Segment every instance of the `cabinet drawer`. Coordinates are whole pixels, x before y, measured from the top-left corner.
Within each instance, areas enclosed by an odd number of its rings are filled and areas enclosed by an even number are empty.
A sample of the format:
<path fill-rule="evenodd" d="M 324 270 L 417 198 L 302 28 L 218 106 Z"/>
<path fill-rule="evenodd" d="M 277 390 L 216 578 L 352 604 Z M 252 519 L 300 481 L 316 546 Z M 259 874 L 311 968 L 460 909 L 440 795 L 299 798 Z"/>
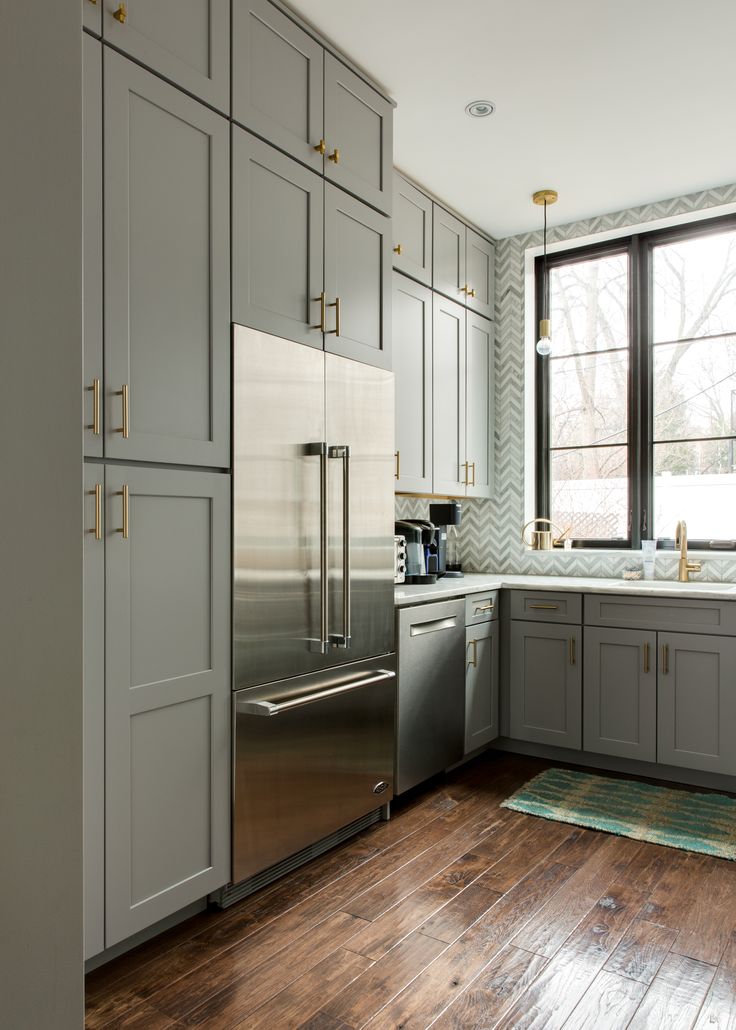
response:
<path fill-rule="evenodd" d="M 498 618 L 498 590 L 487 591 L 466 596 L 465 603 L 465 620 L 466 626 L 472 626 L 476 624 L 490 621 Z"/>
<path fill-rule="evenodd" d="M 533 621 L 564 623 L 582 623 L 582 595 L 575 593 L 554 593 L 543 591 L 535 593 L 517 590 L 511 591 L 510 602 L 510 615 L 512 619 L 521 619 Z"/>
<path fill-rule="evenodd" d="M 585 595 L 585 620 L 586 624 L 627 628 L 645 627 L 652 630 L 658 630 L 729 635 L 736 635 L 736 603 L 724 601 L 695 599 L 689 600 L 672 597 L 638 597 L 623 595 Z"/>

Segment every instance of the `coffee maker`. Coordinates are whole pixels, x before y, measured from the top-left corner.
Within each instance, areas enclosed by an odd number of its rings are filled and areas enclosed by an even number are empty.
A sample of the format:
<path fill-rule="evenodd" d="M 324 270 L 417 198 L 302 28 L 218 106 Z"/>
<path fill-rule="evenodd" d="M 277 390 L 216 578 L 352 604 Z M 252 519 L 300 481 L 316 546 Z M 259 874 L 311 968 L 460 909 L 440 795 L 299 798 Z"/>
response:
<path fill-rule="evenodd" d="M 433 552 L 436 556 L 436 563 L 433 563 L 438 577 L 449 577 L 460 578 L 464 575 L 460 565 L 456 560 L 453 544 L 457 529 L 461 522 L 462 512 L 461 504 L 457 501 L 449 501 L 442 503 L 433 503 L 429 505 L 429 517 L 435 528 L 435 541 L 433 545 Z M 448 549 L 448 532 L 451 536 Z"/>
<path fill-rule="evenodd" d="M 406 538 L 406 568 L 405 583 L 410 584 L 427 584 L 437 582 L 437 572 L 436 528 L 431 521 L 410 519 L 395 522 L 395 533 Z"/>

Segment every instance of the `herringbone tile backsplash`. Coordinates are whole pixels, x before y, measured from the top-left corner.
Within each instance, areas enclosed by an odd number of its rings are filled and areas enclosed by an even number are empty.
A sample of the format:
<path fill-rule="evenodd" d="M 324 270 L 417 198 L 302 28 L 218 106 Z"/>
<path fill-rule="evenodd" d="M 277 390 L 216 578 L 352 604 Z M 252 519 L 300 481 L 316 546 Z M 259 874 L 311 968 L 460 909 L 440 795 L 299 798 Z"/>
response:
<path fill-rule="evenodd" d="M 632 553 L 531 552 L 521 544 L 520 530 L 524 520 L 524 442 L 521 428 L 524 424 L 524 296 L 525 250 L 542 244 L 540 231 L 503 239 L 496 244 L 496 301 L 495 488 L 493 500 L 463 500 L 463 519 L 459 534 L 459 555 L 466 571 L 616 577 L 636 561 Z M 736 202 L 736 184 L 714 189 L 557 227 L 548 231 L 548 242 L 569 240 L 613 229 L 633 228 L 643 223 Z M 701 578 L 716 581 L 736 581 L 736 558 L 707 558 Z M 396 497 L 396 518 L 426 518 L 428 500 Z M 657 561 L 657 578 L 671 579 L 676 576 L 676 556 L 659 554 Z"/>

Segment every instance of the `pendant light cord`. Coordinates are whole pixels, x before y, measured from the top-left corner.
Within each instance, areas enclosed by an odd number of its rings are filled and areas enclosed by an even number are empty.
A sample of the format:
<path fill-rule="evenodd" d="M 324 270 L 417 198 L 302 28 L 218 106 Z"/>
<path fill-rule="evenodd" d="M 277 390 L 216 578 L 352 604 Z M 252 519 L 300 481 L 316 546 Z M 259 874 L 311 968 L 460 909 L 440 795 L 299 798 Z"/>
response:
<path fill-rule="evenodd" d="M 543 276 L 544 280 L 543 303 L 543 315 L 544 319 L 549 319 L 549 284 L 547 268 L 547 201 L 545 198 L 544 203 L 544 219 L 543 242 Z"/>

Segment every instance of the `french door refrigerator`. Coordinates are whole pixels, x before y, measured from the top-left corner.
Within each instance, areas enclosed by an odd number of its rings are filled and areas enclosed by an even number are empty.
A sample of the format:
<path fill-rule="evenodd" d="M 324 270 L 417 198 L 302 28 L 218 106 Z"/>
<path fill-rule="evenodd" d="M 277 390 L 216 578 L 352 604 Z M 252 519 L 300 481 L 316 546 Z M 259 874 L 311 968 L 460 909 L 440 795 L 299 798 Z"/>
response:
<path fill-rule="evenodd" d="M 235 719 L 233 882 L 280 870 L 288 859 L 382 806 L 393 794 L 395 675 L 393 598 L 393 374 L 255 330 L 236 326 L 233 341 L 234 402 L 233 419 L 233 624 Z"/>

